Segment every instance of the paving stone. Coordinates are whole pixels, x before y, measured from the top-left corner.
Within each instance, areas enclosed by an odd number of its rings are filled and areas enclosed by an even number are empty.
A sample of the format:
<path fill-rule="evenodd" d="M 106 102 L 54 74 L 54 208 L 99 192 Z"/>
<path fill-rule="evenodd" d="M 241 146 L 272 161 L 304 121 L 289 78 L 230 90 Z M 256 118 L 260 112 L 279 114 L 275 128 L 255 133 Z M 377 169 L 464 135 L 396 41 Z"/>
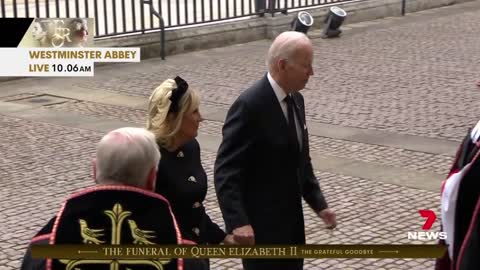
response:
<path fill-rule="evenodd" d="M 310 148 L 312 153 L 321 154 L 327 156 L 339 157 L 384 165 L 386 165 L 424 172 L 432 172 L 446 175 L 454 156 L 440 155 L 411 151 L 397 148 L 346 141 L 310 135 Z M 146 109 L 134 109 L 121 106 L 116 106 L 84 101 L 72 101 L 64 103 L 51 105 L 48 108 L 61 111 L 75 112 L 104 119 L 110 119 L 115 120 L 120 119 L 129 122 L 139 124 L 144 124 L 147 114 Z M 210 121 L 206 120 L 201 123 L 200 128 L 200 133 L 221 136 L 221 130 L 223 123 L 215 121 Z"/>

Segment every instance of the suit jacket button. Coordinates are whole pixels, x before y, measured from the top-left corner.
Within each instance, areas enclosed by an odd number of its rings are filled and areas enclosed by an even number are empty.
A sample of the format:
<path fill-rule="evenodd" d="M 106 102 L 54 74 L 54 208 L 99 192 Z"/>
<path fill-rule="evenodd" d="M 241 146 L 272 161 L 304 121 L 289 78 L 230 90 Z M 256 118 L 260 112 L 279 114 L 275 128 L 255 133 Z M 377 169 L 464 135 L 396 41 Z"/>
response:
<path fill-rule="evenodd" d="M 198 237 L 200 233 L 200 229 L 196 227 L 195 226 L 192 230 Z"/>
<path fill-rule="evenodd" d="M 193 204 L 193 208 L 197 208 L 201 207 L 202 204 L 200 202 L 196 202 Z"/>

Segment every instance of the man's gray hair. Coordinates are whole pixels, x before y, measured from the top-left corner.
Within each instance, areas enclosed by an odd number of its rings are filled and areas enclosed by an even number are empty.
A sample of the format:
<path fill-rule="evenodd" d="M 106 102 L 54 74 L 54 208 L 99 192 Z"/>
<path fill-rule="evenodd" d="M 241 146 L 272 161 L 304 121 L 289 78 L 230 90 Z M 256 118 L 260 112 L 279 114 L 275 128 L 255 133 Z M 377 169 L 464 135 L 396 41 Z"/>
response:
<path fill-rule="evenodd" d="M 276 37 L 271 46 L 268 52 L 266 61 L 267 67 L 270 72 L 274 71 L 275 64 L 281 59 L 285 59 L 290 61 L 294 61 L 293 56 L 296 52 L 299 46 L 306 44 L 311 44 L 310 40 L 304 33 L 293 31 L 288 31 L 282 33 Z"/>
<path fill-rule="evenodd" d="M 96 158 L 96 179 L 99 184 L 125 184 L 140 187 L 146 187 L 148 176 L 152 168 L 157 168 L 160 158 L 160 154 L 154 134 L 142 128 L 127 127 L 114 130 L 105 135 L 97 145 Z"/>

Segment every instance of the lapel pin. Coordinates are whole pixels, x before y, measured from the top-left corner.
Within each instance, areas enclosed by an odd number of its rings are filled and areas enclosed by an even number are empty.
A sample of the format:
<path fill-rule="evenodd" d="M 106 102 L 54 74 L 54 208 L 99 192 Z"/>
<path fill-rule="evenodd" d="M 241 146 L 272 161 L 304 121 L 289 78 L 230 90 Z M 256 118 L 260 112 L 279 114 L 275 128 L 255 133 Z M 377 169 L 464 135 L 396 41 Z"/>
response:
<path fill-rule="evenodd" d="M 180 157 L 184 157 L 184 155 L 182 151 L 180 151 L 177 155 L 177 157 L 182 158 Z"/>
<path fill-rule="evenodd" d="M 197 181 L 195 177 L 194 176 L 190 176 L 188 179 L 189 182 L 195 182 L 196 184 Z"/>

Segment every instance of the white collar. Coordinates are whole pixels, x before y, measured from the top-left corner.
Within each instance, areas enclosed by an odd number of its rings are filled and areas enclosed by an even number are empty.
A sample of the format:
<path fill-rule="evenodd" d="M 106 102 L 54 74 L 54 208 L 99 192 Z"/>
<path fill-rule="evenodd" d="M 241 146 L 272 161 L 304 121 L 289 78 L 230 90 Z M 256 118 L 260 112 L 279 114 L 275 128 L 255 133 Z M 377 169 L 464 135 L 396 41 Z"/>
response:
<path fill-rule="evenodd" d="M 477 143 L 479 141 L 480 135 L 480 120 L 472 130 L 470 135 L 472 142 L 473 143 Z"/>
<path fill-rule="evenodd" d="M 273 78 L 269 72 L 267 74 L 267 78 L 277 98 L 280 103 L 284 100 L 287 95 L 286 93 L 278 84 Z"/>

